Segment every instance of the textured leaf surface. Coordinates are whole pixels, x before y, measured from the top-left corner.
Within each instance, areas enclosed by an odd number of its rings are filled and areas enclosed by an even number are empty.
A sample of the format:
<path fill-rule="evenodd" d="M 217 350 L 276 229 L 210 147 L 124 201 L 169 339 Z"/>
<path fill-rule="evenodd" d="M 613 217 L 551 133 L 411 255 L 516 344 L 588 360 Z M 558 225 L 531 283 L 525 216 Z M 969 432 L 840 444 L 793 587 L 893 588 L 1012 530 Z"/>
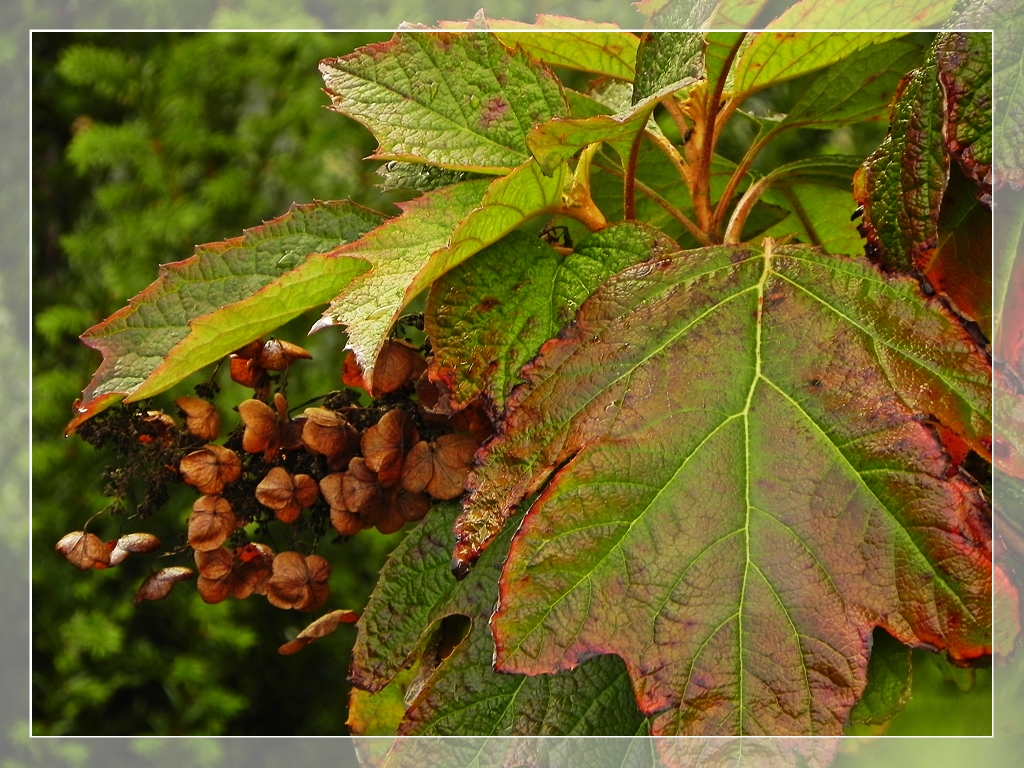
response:
<path fill-rule="evenodd" d="M 887 722 L 904 708 L 911 695 L 911 650 L 882 630 L 875 630 L 868 668 L 868 683 L 863 696 L 857 703 L 850 716 L 853 722 L 867 724 L 882 724 Z"/>
<path fill-rule="evenodd" d="M 487 621 L 495 603 L 500 566 L 507 552 L 511 531 L 502 536 L 465 581 L 456 582 L 448 569 L 453 536 L 451 529 L 457 506 L 445 505 L 433 509 L 423 523 L 408 535 L 386 564 L 379 584 L 360 622 L 360 632 L 354 652 L 353 682 L 375 688 L 387 682 L 419 646 L 424 656 L 419 663 L 435 665 L 408 709 L 400 733 L 424 735 L 581 735 L 637 733 L 642 722 L 622 660 L 611 656 L 597 657 L 571 672 L 535 678 L 497 673 L 492 668 L 494 646 Z M 473 622 L 468 636 L 438 665 L 434 646 L 428 641 L 442 618 L 455 614 L 467 615 Z M 581 710 L 574 705 L 583 700 L 591 704 Z M 363 719 L 358 711 L 352 717 Z"/>
<path fill-rule="evenodd" d="M 704 42 L 700 33 L 676 32 L 652 32 L 644 34 L 636 56 L 637 71 L 634 83 L 633 102 L 638 102 L 653 95 L 679 81 L 702 78 L 704 71 Z"/>
<path fill-rule="evenodd" d="M 644 0 L 635 4 L 639 12 L 649 17 L 648 28 L 655 29 L 685 29 L 746 28 L 768 4 L 768 0 L 666 0 Z"/>
<path fill-rule="evenodd" d="M 427 303 L 426 324 L 434 355 L 429 375 L 436 381 L 443 381 L 452 396 L 453 404 L 465 405 L 482 393 L 501 411 L 511 388 L 521 381 L 517 373 L 574 314 L 579 305 L 606 278 L 628 266 L 647 259 L 668 248 L 668 239 L 659 240 L 654 231 L 630 226 L 617 226 L 598 232 L 581 241 L 572 254 L 564 257 L 538 238 L 521 233 L 513 233 L 454 270 L 433 286 Z"/>
<path fill-rule="evenodd" d="M 570 668 L 594 652 L 620 654 L 629 668 L 642 712 L 658 714 L 651 729 L 662 734 L 838 734 L 865 683 L 868 632 L 877 624 L 905 643 L 929 643 L 961 658 L 989 653 L 990 537 L 987 503 L 972 480 L 949 473 L 950 462 L 930 422 L 940 422 L 978 442 L 988 437 L 990 372 L 986 359 L 959 324 L 936 301 L 924 301 L 911 279 L 885 278 L 864 262 L 824 256 L 804 247 L 762 248 L 719 247 L 685 252 L 627 269 L 601 286 L 580 309 L 574 324 L 544 346 L 511 400 L 503 434 L 489 444 L 457 525 L 456 558 L 466 559 L 492 536 L 520 499 L 547 484 L 517 532 L 502 578 L 500 606 L 493 619 L 499 669 L 534 674 Z"/>
<path fill-rule="evenodd" d="M 235 302 L 244 302 L 243 316 L 254 306 L 288 319 L 326 300 L 320 287 L 338 289 L 364 268 L 348 260 L 316 258 L 305 264 L 307 254 L 322 254 L 355 239 L 380 222 L 380 215 L 349 203 L 317 203 L 294 207 L 289 213 L 226 241 L 198 246 L 194 257 L 162 266 L 157 280 L 114 315 L 82 334 L 82 341 L 103 353 L 103 361 L 84 393 L 72 427 L 126 395 L 132 395 L 146 386 L 139 398 L 162 390 L 235 348 L 264 332 L 267 326 L 256 320 L 243 329 L 234 329 Z M 291 285 L 303 287 L 282 299 L 282 290 Z M 187 338 L 194 332 L 199 335 L 194 341 Z"/>
<path fill-rule="evenodd" d="M 855 198 L 864 208 L 863 222 L 869 250 L 888 270 L 908 271 L 930 260 L 937 243 L 937 225 L 940 205 L 948 178 L 949 160 L 943 136 L 944 109 L 942 93 L 938 82 L 934 57 L 930 55 L 926 64 L 905 77 L 891 108 L 889 133 L 881 145 L 866 161 L 855 182 Z"/>
<path fill-rule="evenodd" d="M 986 33 L 948 33 L 938 36 L 935 45 L 938 76 L 946 98 L 945 135 L 948 149 L 965 173 L 987 194 L 991 189 L 992 137 L 992 37 Z"/>
<path fill-rule="evenodd" d="M 898 37 L 901 33 L 802 32 L 764 32 L 747 37 L 752 38 L 739 57 L 733 72 L 734 89 L 738 95 L 745 96 L 767 87 L 834 64 L 862 49 Z"/>
<path fill-rule="evenodd" d="M 870 0 L 865 3 L 847 3 L 828 0 L 799 0 L 768 25 L 768 29 L 819 29 L 823 28 L 842 29 L 925 29 L 938 27 L 946 20 L 956 0 Z"/>
<path fill-rule="evenodd" d="M 390 42 L 367 46 L 345 57 L 325 60 L 320 67 L 335 110 L 359 120 L 373 132 L 380 144 L 377 157 L 425 162 L 457 170 L 505 172 L 530 159 L 524 140 L 533 125 L 568 113 L 557 79 L 545 66 L 531 60 L 524 52 L 511 52 L 492 35 L 484 33 L 425 32 L 421 33 L 397 33 Z"/>
<path fill-rule="evenodd" d="M 332 303 L 316 327 L 343 324 L 347 327 L 349 349 L 353 349 L 367 380 L 371 380 L 377 356 L 391 326 L 411 300 L 440 276 L 484 247 L 496 241 L 526 220 L 560 204 L 565 177 L 565 166 L 557 167 L 552 176 L 544 176 L 533 161 L 495 181 L 479 180 L 469 181 L 429 193 L 403 205 L 403 214 L 338 254 L 367 260 L 373 268 L 352 282 Z"/>

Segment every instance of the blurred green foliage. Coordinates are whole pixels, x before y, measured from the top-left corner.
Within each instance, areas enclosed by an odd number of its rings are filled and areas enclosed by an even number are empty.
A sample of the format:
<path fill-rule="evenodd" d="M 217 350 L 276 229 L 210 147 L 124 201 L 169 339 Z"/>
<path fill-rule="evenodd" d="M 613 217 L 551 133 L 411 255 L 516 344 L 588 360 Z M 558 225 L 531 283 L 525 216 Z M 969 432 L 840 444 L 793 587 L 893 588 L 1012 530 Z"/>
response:
<path fill-rule="evenodd" d="M 345 732 L 347 653 L 355 634 L 350 626 L 293 657 L 280 657 L 275 648 L 307 623 L 307 617 L 278 611 L 261 599 L 207 606 L 190 583 L 179 586 L 165 602 L 132 606 L 132 594 L 151 567 L 146 557 L 103 572 L 77 573 L 52 550 L 56 540 L 106 506 L 100 474 L 109 458 L 75 437 L 62 437 L 72 404 L 98 363 L 98 355 L 80 344 L 77 334 L 117 309 L 155 278 L 157 264 L 189 257 L 195 244 L 239 235 L 243 229 L 284 212 L 292 201 L 351 198 L 374 207 L 387 207 L 373 185 L 373 165 L 361 161 L 375 146 L 362 127 L 325 109 L 316 62 L 388 35 L 308 33 L 36 34 L 34 42 L 34 307 L 33 728 L 35 734 L 333 734 Z M 333 607 L 362 607 L 376 579 L 376 570 L 393 541 L 366 534 L 341 545 L 320 548 L 334 562 Z M 292 377 L 291 390 L 316 395 L 337 387 L 342 337 L 323 333 L 309 345 L 318 361 Z M 124 529 L 156 533 L 170 550 L 180 539 L 192 496 L 182 492 L 146 522 L 121 520 Z M 102 517 L 89 530 L 115 537 L 120 521 Z M 315 318 L 303 318 L 281 333 L 297 342 Z M 225 386 L 228 407 L 247 395 Z M 184 556 L 158 563 L 191 565 Z M 230 429 L 238 417 L 227 410 L 223 415 Z"/>

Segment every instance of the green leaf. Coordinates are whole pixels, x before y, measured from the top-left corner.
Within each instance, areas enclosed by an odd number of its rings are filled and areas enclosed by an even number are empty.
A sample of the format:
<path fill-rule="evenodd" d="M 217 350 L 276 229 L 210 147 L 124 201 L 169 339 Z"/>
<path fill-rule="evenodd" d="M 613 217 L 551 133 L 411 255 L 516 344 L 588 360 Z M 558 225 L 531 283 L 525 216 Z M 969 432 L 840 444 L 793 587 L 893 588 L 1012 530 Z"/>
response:
<path fill-rule="evenodd" d="M 743 28 L 748 27 L 768 4 L 770 0 L 666 0 L 645 0 L 634 4 L 640 12 L 651 18 L 646 27 L 657 29 L 690 29 Z"/>
<path fill-rule="evenodd" d="M 657 734 L 838 734 L 864 687 L 870 628 L 880 625 L 902 642 L 938 646 L 959 659 L 985 655 L 990 648 L 990 511 L 979 487 L 969 478 L 955 473 L 933 426 L 936 421 L 977 444 L 989 437 L 990 366 L 984 353 L 937 300 L 924 300 L 912 278 L 885 277 L 865 261 L 829 257 L 802 246 L 774 247 L 770 240 L 762 248 L 725 246 L 686 251 L 629 268 L 604 283 L 581 307 L 573 324 L 544 346 L 509 403 L 508 416 L 468 484 L 470 493 L 456 527 L 456 564 L 467 562 L 492 537 L 523 498 L 542 489 L 517 531 L 502 576 L 501 603 L 492 620 L 499 670 L 537 675 L 569 668 L 598 650 L 623 656 L 637 689 L 641 711 L 656 715 L 651 729 Z"/>
<path fill-rule="evenodd" d="M 632 99 L 634 104 L 654 95 L 677 82 L 700 79 L 704 74 L 704 42 L 700 33 L 676 32 L 650 32 L 645 34 L 639 46 L 636 57 L 637 69 Z"/>
<path fill-rule="evenodd" d="M 425 325 L 434 355 L 429 372 L 432 380 L 445 383 L 454 407 L 461 407 L 482 394 L 501 411 L 512 387 L 520 381 L 519 370 L 573 315 L 580 304 L 606 278 L 628 266 L 654 257 L 671 243 L 651 230 L 628 226 L 612 226 L 582 240 L 571 254 L 564 257 L 538 238 L 513 232 L 447 274 L 433 285 L 427 301 Z"/>
<path fill-rule="evenodd" d="M 407 710 L 400 733 L 424 735 L 574 735 L 637 733 L 644 718 L 637 711 L 629 680 L 621 660 L 610 656 L 596 657 L 575 670 L 553 676 L 531 677 L 500 674 L 492 669 L 493 643 L 487 621 L 497 598 L 498 578 L 512 532 L 503 534 L 466 580 L 457 583 L 448 569 L 453 536 L 451 526 L 459 506 L 452 504 L 436 506 L 424 521 L 404 539 L 384 567 L 380 581 L 358 625 L 359 634 L 353 654 L 353 683 L 375 690 L 394 677 L 419 647 L 421 687 Z M 467 615 L 473 624 L 467 637 L 440 660 L 434 636 L 443 618 L 456 615 Z M 581 713 L 574 704 L 588 701 L 591 705 Z M 352 716 L 362 720 L 364 714 L 357 710 Z"/>
<path fill-rule="evenodd" d="M 834 2 L 834 0 L 800 0 L 768 25 L 767 29 L 803 29 L 807 30 L 827 28 L 836 29 L 901 29 L 906 30 L 935 28 L 947 18 L 956 0 L 905 0 L 899 3 L 888 0 L 871 0 L 867 3 Z"/>
<path fill-rule="evenodd" d="M 988 33 L 944 33 L 935 40 L 937 71 L 946 98 L 945 129 L 947 147 L 966 175 L 975 181 L 985 195 L 991 192 L 992 136 L 992 39 Z"/>
<path fill-rule="evenodd" d="M 863 695 L 851 712 L 851 720 L 856 723 L 869 724 L 884 724 L 904 708 L 910 696 L 912 673 L 910 648 L 896 640 L 882 630 L 874 630 L 868 669 L 868 683 Z"/>
<path fill-rule="evenodd" d="M 732 73 L 734 93 L 741 99 L 762 89 L 834 64 L 864 48 L 898 37 L 903 33 L 794 32 L 763 33 L 748 35 L 749 43 L 740 55 Z"/>
<path fill-rule="evenodd" d="M 791 211 L 787 217 L 765 231 L 766 235 L 777 238 L 793 235 L 798 242 L 817 246 L 831 254 L 859 255 L 863 253 L 864 241 L 857 228 L 856 222 L 851 220 L 856 206 L 850 186 L 825 185 L 810 179 L 796 179 L 778 183 L 766 192 L 761 200 Z"/>
<path fill-rule="evenodd" d="M 194 257 L 161 267 L 160 277 L 113 316 L 82 334 L 83 342 L 103 353 L 103 361 L 85 390 L 70 429 L 127 395 L 135 400 L 162 391 L 195 371 L 306 310 L 328 301 L 330 292 L 346 284 L 364 268 L 357 262 L 320 256 L 307 261 L 307 254 L 323 254 L 357 238 L 381 221 L 380 215 L 346 202 L 294 206 L 290 212 L 231 240 L 197 246 Z M 252 312 L 266 313 L 266 318 L 248 316 Z M 243 328 L 233 327 L 238 319 L 247 323 Z"/>
<path fill-rule="evenodd" d="M 937 79 L 934 55 L 923 66 L 909 74 L 903 81 L 891 108 L 889 133 L 881 145 L 867 160 L 855 179 L 854 196 L 864 208 L 863 225 L 869 251 L 887 269 L 907 271 L 928 262 L 936 245 L 939 209 L 948 178 L 949 160 L 943 135 L 944 112 L 943 95 Z"/>
<path fill-rule="evenodd" d="M 364 47 L 347 56 L 323 61 L 320 66 L 334 110 L 357 119 L 372 131 L 381 145 L 375 157 L 422 162 L 458 170 L 504 173 L 530 159 L 524 140 L 533 125 L 568 113 L 559 83 L 549 70 L 520 51 L 510 52 L 490 33 L 425 32 L 396 34 L 389 42 Z"/>
<path fill-rule="evenodd" d="M 566 174 L 564 166 L 558 167 L 552 176 L 544 176 L 533 161 L 508 175 L 490 182 L 483 180 L 468 181 L 432 192 L 403 205 L 403 214 L 342 250 L 338 254 L 367 260 L 373 268 L 356 278 L 332 303 L 314 329 L 342 324 L 346 326 L 349 347 L 353 350 L 367 380 L 371 380 L 377 356 L 393 323 L 413 298 L 444 273 L 531 218 L 553 208 L 561 203 Z"/>
<path fill-rule="evenodd" d="M 728 78 L 733 60 L 745 43 L 749 44 L 748 34 L 743 32 L 710 32 L 704 34 L 705 42 L 705 76 L 712 85 L 717 86 L 723 78 Z"/>
<path fill-rule="evenodd" d="M 853 122 L 881 120 L 885 117 L 894 92 L 900 80 L 918 62 L 921 50 L 919 46 L 907 41 L 899 39 L 861 49 L 825 70 L 807 89 L 779 125 L 790 127 L 808 127 L 820 129 L 834 129 Z"/>

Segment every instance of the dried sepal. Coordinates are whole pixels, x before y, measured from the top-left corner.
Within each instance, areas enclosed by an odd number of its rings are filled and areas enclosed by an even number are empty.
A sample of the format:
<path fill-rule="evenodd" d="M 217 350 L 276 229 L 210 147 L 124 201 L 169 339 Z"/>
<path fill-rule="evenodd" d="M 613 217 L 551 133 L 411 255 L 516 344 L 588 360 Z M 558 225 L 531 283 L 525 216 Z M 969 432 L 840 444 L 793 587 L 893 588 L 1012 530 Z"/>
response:
<path fill-rule="evenodd" d="M 133 599 L 135 606 L 146 600 L 161 600 L 167 597 L 174 585 L 179 582 L 193 578 L 195 574 L 192 569 L 185 567 L 168 567 L 151 574 L 138 589 Z"/>
<path fill-rule="evenodd" d="M 311 452 L 325 456 L 331 469 L 341 469 L 357 451 L 359 447 L 359 433 L 341 415 L 326 408 L 309 408 L 304 411 L 305 421 L 302 432 L 302 442 Z"/>
<path fill-rule="evenodd" d="M 196 564 L 200 574 L 197 586 L 201 597 L 207 604 L 220 602 L 232 595 L 237 599 L 243 599 L 252 594 L 264 594 L 271 572 L 272 550 L 262 544 L 248 544 L 234 551 L 223 547 L 209 551 L 196 551 L 195 556 Z"/>
<path fill-rule="evenodd" d="M 266 594 L 270 603 L 279 608 L 310 612 L 314 611 L 326 600 L 329 590 L 327 583 L 330 573 L 330 563 L 325 559 L 317 555 L 310 555 L 303 557 L 299 552 L 285 552 L 277 555 L 273 562 L 273 572 L 267 584 Z"/>
<path fill-rule="evenodd" d="M 266 377 L 265 371 L 257 365 L 253 360 L 234 356 L 230 358 L 229 366 L 230 376 L 232 380 L 241 385 L 253 389 L 257 389 L 263 384 Z"/>
<path fill-rule="evenodd" d="M 66 535 L 59 540 L 55 547 L 56 551 L 62 555 L 73 565 L 81 570 L 98 569 L 104 569 L 110 566 L 110 554 L 115 545 L 114 542 L 105 543 L 93 534 L 82 531 L 76 531 Z"/>
<path fill-rule="evenodd" d="M 367 388 L 363 376 L 363 372 L 356 359 L 354 353 L 348 352 L 344 358 L 341 381 L 347 386 L 366 390 Z"/>
<path fill-rule="evenodd" d="M 274 467 L 256 488 L 256 498 L 262 504 L 275 511 L 276 518 L 289 524 L 297 519 L 302 508 L 312 505 L 316 500 L 319 493 L 316 481 L 311 476 L 303 474 L 292 476 L 283 467 Z"/>
<path fill-rule="evenodd" d="M 343 484 L 344 473 L 336 472 L 327 475 L 321 479 L 319 485 L 320 491 L 330 508 L 330 514 L 331 524 L 338 533 L 344 536 L 352 536 L 367 527 L 360 516 L 347 508 L 344 497 Z"/>
<path fill-rule="evenodd" d="M 226 486 L 239 478 L 242 470 L 240 457 L 230 449 L 214 444 L 208 444 L 202 448 L 183 457 L 180 463 L 180 469 L 185 482 L 193 486 L 202 494 L 219 495 Z"/>
<path fill-rule="evenodd" d="M 412 384 L 426 369 L 426 360 L 416 347 L 400 339 L 388 339 L 384 343 L 379 352 L 374 366 L 370 394 L 376 397 L 396 391 Z"/>
<path fill-rule="evenodd" d="M 217 549 L 222 545 L 238 526 L 238 522 L 228 501 L 220 496 L 204 495 L 195 502 L 188 523 L 188 544 L 197 551 L 208 551 Z"/>
<path fill-rule="evenodd" d="M 431 479 L 433 474 L 433 450 L 428 442 L 421 440 L 414 445 L 407 455 L 404 464 L 401 479 L 403 487 L 410 491 L 417 492 L 424 490 Z"/>
<path fill-rule="evenodd" d="M 310 643 L 333 632 L 342 624 L 356 623 L 360 615 L 355 611 L 349 610 L 335 610 L 315 620 L 305 628 L 291 641 L 279 647 L 278 652 L 283 655 L 290 655 L 296 653 Z"/>
<path fill-rule="evenodd" d="M 265 370 L 282 371 L 289 367 L 294 362 L 299 359 L 312 359 L 312 355 L 307 350 L 289 342 L 273 338 L 266 341 L 256 359 L 257 364 Z"/>
<path fill-rule="evenodd" d="M 193 396 L 183 396 L 175 400 L 176 404 L 186 416 L 186 427 L 189 433 L 207 442 L 215 440 L 220 435 L 220 417 L 215 407 L 209 402 L 201 398 Z"/>
<path fill-rule="evenodd" d="M 433 474 L 426 488 L 428 494 L 437 499 L 452 499 L 462 495 L 465 482 L 470 470 L 475 454 L 479 447 L 479 443 L 472 435 L 456 433 L 439 437 L 432 444 Z"/>
<path fill-rule="evenodd" d="M 280 443 L 278 415 L 270 406 L 260 400 L 251 399 L 240 402 L 237 408 L 244 427 L 242 446 L 247 453 L 276 453 Z"/>
<path fill-rule="evenodd" d="M 391 506 L 403 523 L 415 522 L 424 518 L 431 507 L 430 499 L 424 493 L 412 492 L 398 487 Z M 382 533 L 389 532 L 379 528 Z"/>
<path fill-rule="evenodd" d="M 406 454 L 420 439 L 411 418 L 401 409 L 394 409 L 385 413 L 376 425 L 367 430 L 361 441 L 362 453 L 368 467 L 376 473 L 382 487 L 390 487 L 400 480 Z"/>
<path fill-rule="evenodd" d="M 114 566 L 120 563 L 132 553 L 147 553 L 157 549 L 162 545 L 155 535 L 144 533 L 131 533 L 121 537 L 115 542 L 114 547 L 110 550 L 109 565 Z"/>
<path fill-rule="evenodd" d="M 344 503 L 344 508 L 351 512 L 357 513 L 375 504 L 382 495 L 382 487 L 375 472 L 369 468 L 365 460 L 361 457 L 355 457 L 350 462 L 348 471 L 341 475 L 342 496 Z"/>
<path fill-rule="evenodd" d="M 173 439 L 173 430 L 177 427 L 173 418 L 159 410 L 150 410 L 138 416 L 139 442 L 146 444 L 157 442 L 170 444 Z"/>

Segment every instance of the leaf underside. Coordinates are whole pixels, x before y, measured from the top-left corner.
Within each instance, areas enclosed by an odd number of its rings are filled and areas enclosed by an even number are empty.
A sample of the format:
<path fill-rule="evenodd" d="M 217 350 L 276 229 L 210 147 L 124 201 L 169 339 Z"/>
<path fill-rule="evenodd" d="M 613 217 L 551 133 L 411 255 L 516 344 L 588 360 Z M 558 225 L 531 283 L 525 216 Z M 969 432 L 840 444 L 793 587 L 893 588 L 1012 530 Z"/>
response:
<path fill-rule="evenodd" d="M 83 333 L 82 341 L 103 353 L 103 361 L 85 390 L 70 429 L 123 397 L 143 390 L 145 397 L 170 386 L 186 376 L 303 311 L 322 303 L 366 267 L 356 261 L 315 259 L 306 264 L 307 254 L 322 254 L 355 239 L 381 222 L 383 216 L 345 201 L 294 206 L 290 212 L 230 240 L 198 246 L 194 257 L 161 266 L 159 278 L 114 315 Z M 234 303 L 252 299 L 242 316 L 266 312 L 268 317 L 243 329 L 233 327 Z M 207 327 L 203 353 L 198 357 L 192 344 L 184 345 L 200 318 Z M 284 301 L 277 295 L 283 286 L 306 284 L 304 290 L 287 290 Z"/>
<path fill-rule="evenodd" d="M 824 256 L 810 248 L 718 247 L 680 253 L 628 268 L 596 290 L 561 336 L 545 344 L 511 399 L 503 433 L 489 445 L 457 525 L 456 559 L 468 560 L 493 536 L 522 497 L 543 488 L 512 543 L 493 624 L 499 670 L 536 675 L 571 668 L 594 653 L 616 653 L 626 660 L 642 712 L 656 716 L 651 729 L 659 734 L 839 734 L 865 685 L 869 631 L 879 625 L 902 642 L 944 648 L 957 659 L 989 653 L 991 595 L 988 508 L 975 482 L 955 473 L 932 424 L 940 423 L 972 440 L 988 439 L 990 374 L 987 359 L 940 303 L 924 300 L 912 280 L 884 277 L 864 262 Z"/>

